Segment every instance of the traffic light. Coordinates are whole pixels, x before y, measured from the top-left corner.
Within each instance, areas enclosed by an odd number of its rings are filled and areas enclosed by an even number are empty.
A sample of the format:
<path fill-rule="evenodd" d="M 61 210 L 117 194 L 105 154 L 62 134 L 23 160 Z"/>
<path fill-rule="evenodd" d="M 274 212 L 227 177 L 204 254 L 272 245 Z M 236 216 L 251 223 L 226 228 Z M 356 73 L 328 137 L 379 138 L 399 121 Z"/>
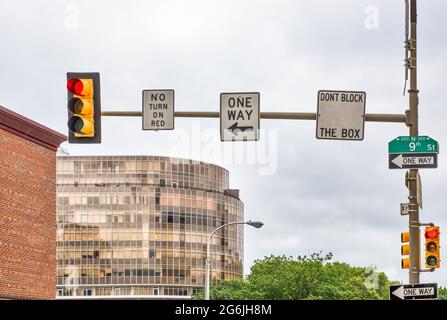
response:
<path fill-rule="evenodd" d="M 99 73 L 67 73 L 68 105 L 68 115 L 69 143 L 77 144 L 88 143 L 101 143 L 101 114 L 100 91 L 100 80 Z"/>
<path fill-rule="evenodd" d="M 425 261 L 426 267 L 432 269 L 436 268 L 440 268 L 440 232 L 439 227 L 425 227 L 425 252 L 426 250 Z"/>
<path fill-rule="evenodd" d="M 401 246 L 401 253 L 403 256 L 407 256 L 409 255 L 409 243 L 408 245 L 409 239 L 409 232 L 402 232 L 401 235 L 401 243 L 405 243 Z M 404 257 L 401 261 L 401 265 L 402 269 L 409 269 L 409 265 L 410 265 L 408 257 Z"/>

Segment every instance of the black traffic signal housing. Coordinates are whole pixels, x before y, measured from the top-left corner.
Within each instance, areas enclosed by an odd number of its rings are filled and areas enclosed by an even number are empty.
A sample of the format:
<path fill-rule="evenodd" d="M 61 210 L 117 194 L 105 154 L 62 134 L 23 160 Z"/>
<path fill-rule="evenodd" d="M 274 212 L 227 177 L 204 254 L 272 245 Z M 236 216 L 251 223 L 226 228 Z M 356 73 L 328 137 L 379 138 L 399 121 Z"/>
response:
<path fill-rule="evenodd" d="M 72 144 L 88 144 L 101 143 L 101 110 L 100 87 L 100 77 L 99 73 L 79 73 L 69 72 L 67 75 L 67 84 L 68 100 L 67 104 L 68 112 L 68 121 L 69 137 L 68 142 Z"/>
<path fill-rule="evenodd" d="M 426 268 L 435 269 L 440 268 L 440 228 L 436 226 L 431 227 L 425 227 L 425 260 Z"/>

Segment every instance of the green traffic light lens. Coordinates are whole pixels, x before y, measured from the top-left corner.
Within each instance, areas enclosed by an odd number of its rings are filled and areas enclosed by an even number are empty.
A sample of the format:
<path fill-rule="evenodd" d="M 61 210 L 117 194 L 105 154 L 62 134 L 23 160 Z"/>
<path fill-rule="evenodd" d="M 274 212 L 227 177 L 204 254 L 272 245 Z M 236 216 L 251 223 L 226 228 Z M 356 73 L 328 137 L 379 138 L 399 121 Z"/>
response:
<path fill-rule="evenodd" d="M 69 118 L 68 125 L 69 129 L 74 132 L 80 134 L 84 134 L 84 132 L 82 131 L 84 127 L 84 120 L 80 117 L 76 116 Z"/>
<path fill-rule="evenodd" d="M 427 260 L 427 265 L 432 266 L 436 266 L 438 262 L 437 258 L 434 256 L 429 256 L 428 258 L 427 256 L 426 262 Z"/>
<path fill-rule="evenodd" d="M 74 129 L 75 129 L 74 131 L 80 134 L 83 134 L 84 132 L 82 130 L 84 126 L 84 122 L 82 118 L 78 118 L 74 123 Z"/>

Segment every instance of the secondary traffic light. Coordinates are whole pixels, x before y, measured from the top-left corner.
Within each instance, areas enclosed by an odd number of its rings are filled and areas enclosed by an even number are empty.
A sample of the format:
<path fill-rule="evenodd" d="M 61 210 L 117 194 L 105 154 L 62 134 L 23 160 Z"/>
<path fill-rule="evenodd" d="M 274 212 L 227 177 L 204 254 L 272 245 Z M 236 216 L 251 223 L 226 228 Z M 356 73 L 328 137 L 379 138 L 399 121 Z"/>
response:
<path fill-rule="evenodd" d="M 67 73 L 68 105 L 68 115 L 69 143 L 101 143 L 101 114 L 100 91 L 100 86 L 99 73 Z"/>
<path fill-rule="evenodd" d="M 405 243 L 401 246 L 401 254 L 405 256 L 407 256 L 409 255 L 409 243 L 408 245 L 409 239 L 409 232 L 402 232 L 401 235 L 401 243 Z M 401 265 L 402 269 L 409 269 L 409 265 L 410 265 L 408 257 L 404 257 L 401 261 Z"/>
<path fill-rule="evenodd" d="M 426 267 L 431 269 L 436 268 L 440 268 L 440 232 L 439 227 L 425 227 L 425 252 L 426 250 L 425 261 Z"/>

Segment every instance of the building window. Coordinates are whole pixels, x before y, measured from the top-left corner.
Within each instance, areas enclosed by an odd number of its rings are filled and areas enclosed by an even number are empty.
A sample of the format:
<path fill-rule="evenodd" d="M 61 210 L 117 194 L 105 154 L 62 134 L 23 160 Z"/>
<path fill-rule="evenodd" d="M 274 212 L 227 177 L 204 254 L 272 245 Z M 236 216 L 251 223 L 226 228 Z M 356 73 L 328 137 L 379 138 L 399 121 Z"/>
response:
<path fill-rule="evenodd" d="M 90 205 L 98 205 L 99 203 L 99 197 L 87 197 L 87 204 Z"/>

